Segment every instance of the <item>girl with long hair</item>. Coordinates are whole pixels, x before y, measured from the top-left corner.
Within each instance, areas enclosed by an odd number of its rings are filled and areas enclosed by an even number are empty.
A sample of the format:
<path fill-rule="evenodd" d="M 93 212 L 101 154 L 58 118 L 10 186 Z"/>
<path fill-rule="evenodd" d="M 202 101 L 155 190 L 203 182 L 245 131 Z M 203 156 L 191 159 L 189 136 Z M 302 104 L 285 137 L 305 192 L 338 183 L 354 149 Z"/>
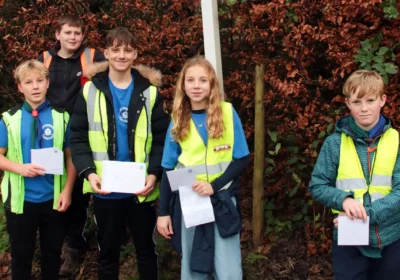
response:
<path fill-rule="evenodd" d="M 159 215 L 157 225 L 159 233 L 168 239 L 172 239 L 173 247 L 182 254 L 181 269 L 181 279 L 210 279 L 214 273 L 215 279 L 242 279 L 240 240 L 239 234 L 241 226 L 241 222 L 237 203 L 238 199 L 239 177 L 249 162 L 249 152 L 241 122 L 236 112 L 230 103 L 221 101 L 221 95 L 215 71 L 210 63 L 203 56 L 197 56 L 188 60 L 184 65 L 177 82 L 172 115 L 172 120 L 166 137 L 162 162 L 164 175 L 161 182 Z M 202 196 L 210 196 L 214 212 L 215 222 L 187 228 L 183 220 L 178 192 L 172 192 L 166 175 L 167 171 L 191 166 L 196 175 L 196 181 L 192 186 L 193 191 Z"/>

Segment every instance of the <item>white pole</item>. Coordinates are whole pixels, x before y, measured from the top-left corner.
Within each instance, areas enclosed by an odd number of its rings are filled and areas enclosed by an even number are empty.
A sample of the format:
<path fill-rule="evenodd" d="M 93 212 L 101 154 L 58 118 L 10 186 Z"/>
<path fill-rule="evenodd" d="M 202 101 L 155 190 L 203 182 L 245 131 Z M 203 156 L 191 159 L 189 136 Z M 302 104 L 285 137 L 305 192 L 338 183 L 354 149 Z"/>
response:
<path fill-rule="evenodd" d="M 206 59 L 210 61 L 216 71 L 217 76 L 221 90 L 222 100 L 224 100 L 223 73 L 222 69 L 220 41 L 219 29 L 218 10 L 218 5 L 216 0 L 201 0 L 203 31 L 205 54 Z"/>

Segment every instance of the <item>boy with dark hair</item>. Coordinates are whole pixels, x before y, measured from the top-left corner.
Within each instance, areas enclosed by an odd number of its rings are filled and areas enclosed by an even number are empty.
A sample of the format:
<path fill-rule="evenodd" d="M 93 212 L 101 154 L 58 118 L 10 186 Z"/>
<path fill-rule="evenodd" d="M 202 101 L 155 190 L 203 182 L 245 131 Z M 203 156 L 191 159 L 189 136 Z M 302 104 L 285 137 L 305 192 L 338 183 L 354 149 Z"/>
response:
<path fill-rule="evenodd" d="M 72 116 L 74 103 L 81 88 L 87 80 L 83 74 L 86 66 L 94 61 L 101 61 L 106 60 L 100 51 L 90 48 L 85 47 L 82 43 L 84 38 L 84 23 L 79 17 L 72 15 L 64 15 L 58 19 L 55 29 L 55 35 L 57 39 L 56 45 L 51 49 L 42 53 L 37 59 L 44 63 L 49 70 L 50 83 L 48 91 L 47 97 L 53 107 L 66 111 Z M 66 235 L 68 236 L 67 247 L 63 255 L 65 259 L 60 271 L 60 275 L 65 276 L 69 276 L 76 271 L 80 264 L 79 260 L 85 249 L 86 242 L 83 234 L 87 216 L 87 208 L 89 199 L 88 195 L 84 196 L 82 192 L 82 187 L 83 183 L 82 179 L 77 178 L 72 196 L 72 204 L 67 212 L 66 219 Z"/>
<path fill-rule="evenodd" d="M 159 189 L 156 184 L 162 173 L 161 163 L 164 141 L 169 122 L 169 115 L 164 112 L 163 100 L 156 86 L 161 84 L 161 73 L 143 66 L 131 68 L 137 56 L 135 37 L 125 28 L 116 28 L 107 33 L 105 55 L 109 63 L 109 69 L 99 72 L 84 87 L 76 103 L 71 123 L 71 139 L 73 160 L 80 176 L 85 177 L 84 192 L 96 192 L 93 196 L 95 217 L 98 231 L 99 254 L 98 280 L 117 280 L 119 272 L 119 259 L 121 243 L 120 237 L 126 221 L 135 245 L 140 279 L 158 279 L 157 255 L 155 251 L 154 234 L 156 219 L 156 213 L 153 203 L 159 196 Z M 101 189 L 102 166 L 104 160 L 146 163 L 147 167 L 145 185 L 142 190 L 134 194 L 118 193 L 108 193 Z"/>
<path fill-rule="evenodd" d="M 1 186 L 1 191 L 5 209 L 7 230 L 10 236 L 11 250 L 11 265 L 12 279 L 31 279 L 32 262 L 36 246 L 36 236 L 39 229 L 41 257 L 41 279 L 58 279 L 62 244 L 64 237 L 64 214 L 71 202 L 71 195 L 76 173 L 71 158 L 68 141 L 69 135 L 69 114 L 52 107 L 46 98 L 46 92 L 49 84 L 48 71 L 43 64 L 35 60 L 30 60 L 18 65 L 14 75 L 19 91 L 23 93 L 25 100 L 23 104 L 17 106 L 2 114 L 2 119 L 0 123 L 0 169 L 5 171 Z M 51 148 L 52 146 L 64 151 L 66 169 L 62 175 L 54 175 L 44 174 L 43 167 L 31 163 L 31 149 Z"/>
<path fill-rule="evenodd" d="M 346 104 L 352 114 L 339 119 L 336 125 L 335 132 L 326 139 L 323 145 L 313 172 L 309 189 L 313 197 L 328 207 L 332 208 L 334 214 L 345 215 L 351 219 L 370 219 L 369 246 L 338 246 L 337 238 L 338 218 L 334 219 L 335 227 L 332 248 L 333 266 L 336 280 L 365 279 L 384 280 L 395 279 L 400 262 L 400 171 L 399 136 L 397 130 L 391 128 L 391 122 L 387 117 L 381 114 L 381 109 L 386 102 L 385 87 L 382 77 L 374 71 L 358 70 L 347 79 L 343 89 Z"/>

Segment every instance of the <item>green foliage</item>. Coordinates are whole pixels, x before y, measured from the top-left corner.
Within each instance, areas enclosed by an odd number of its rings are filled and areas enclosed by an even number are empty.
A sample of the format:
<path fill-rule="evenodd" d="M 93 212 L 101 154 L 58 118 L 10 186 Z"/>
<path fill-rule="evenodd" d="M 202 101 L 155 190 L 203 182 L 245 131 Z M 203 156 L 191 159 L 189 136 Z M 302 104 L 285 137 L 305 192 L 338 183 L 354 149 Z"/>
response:
<path fill-rule="evenodd" d="M 249 255 L 247 257 L 247 262 L 252 265 L 256 263 L 257 261 L 265 259 L 266 257 L 263 255 L 253 251 L 254 252 L 249 253 Z"/>
<path fill-rule="evenodd" d="M 134 250 L 134 247 L 132 242 L 128 242 L 128 243 L 121 246 L 120 256 L 120 260 L 124 260 L 127 257 L 131 255 Z"/>
<path fill-rule="evenodd" d="M 396 0 L 384 0 L 383 2 L 382 0 L 381 6 L 383 9 L 384 13 L 384 17 L 387 19 L 396 19 L 399 15 L 399 13 L 396 6 Z"/>
<path fill-rule="evenodd" d="M 361 48 L 357 52 L 358 54 L 354 56 L 355 61 L 360 62 L 360 68 L 368 70 L 374 70 L 378 72 L 383 78 L 386 84 L 388 83 L 388 74 L 392 75 L 398 73 L 398 67 L 391 61 L 395 61 L 395 55 L 393 50 L 396 46 L 390 49 L 387 47 L 381 45 L 383 38 L 382 32 L 375 37 L 361 42 Z"/>
<path fill-rule="evenodd" d="M 3 204 L 0 199 L 0 253 L 2 253 L 8 251 L 10 245 L 9 244 L 9 239 L 8 234 L 6 228 L 6 224 L 4 208 Z"/>

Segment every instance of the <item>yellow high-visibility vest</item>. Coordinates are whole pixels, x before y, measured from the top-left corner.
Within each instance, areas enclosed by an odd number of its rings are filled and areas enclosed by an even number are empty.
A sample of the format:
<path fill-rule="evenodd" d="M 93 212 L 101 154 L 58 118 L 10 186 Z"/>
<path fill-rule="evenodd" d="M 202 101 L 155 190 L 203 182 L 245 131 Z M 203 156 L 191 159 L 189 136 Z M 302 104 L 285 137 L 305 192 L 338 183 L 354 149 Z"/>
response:
<path fill-rule="evenodd" d="M 179 142 L 182 151 L 178 159 L 177 169 L 187 167 L 191 167 L 195 173 L 197 181 L 205 181 L 210 183 L 223 174 L 233 159 L 234 137 L 234 122 L 232 104 L 225 102 L 221 102 L 224 130 L 222 137 L 218 139 L 214 139 L 208 138 L 208 143 L 206 146 L 197 129 L 197 128 L 192 119 L 190 121 L 190 129 L 188 134 L 185 139 Z M 228 189 L 231 183 L 230 182 L 221 189 Z"/>
<path fill-rule="evenodd" d="M 2 197 L 4 205 L 10 208 L 11 212 L 22 215 L 23 211 L 25 192 L 24 178 L 19 174 L 7 171 L 5 171 L 1 186 Z M 3 113 L 3 119 L 8 131 L 8 147 L 6 157 L 11 161 L 23 164 L 23 159 L 21 141 L 21 123 L 22 111 L 18 110 L 15 114 L 11 114 L 8 112 Z M 52 115 L 54 131 L 53 146 L 61 150 L 63 150 L 65 135 L 69 120 L 69 114 L 66 112 L 62 113 L 52 109 Z M 57 210 L 57 201 L 60 194 L 65 187 L 66 179 L 66 171 L 64 166 L 63 175 L 54 175 L 54 196 L 53 209 Z"/>
<path fill-rule="evenodd" d="M 102 178 L 102 161 L 109 160 L 108 153 L 108 119 L 106 102 L 106 98 L 104 93 L 97 89 L 93 82 L 87 82 L 83 89 L 83 95 L 86 101 L 87 107 L 89 144 L 91 148 L 94 162 L 97 174 Z M 139 162 L 146 163 L 146 168 L 149 163 L 149 156 L 152 145 L 151 117 L 157 93 L 157 87 L 151 86 L 139 95 L 145 100 L 145 104 L 140 113 L 139 118 L 135 129 L 134 136 L 135 141 L 134 144 L 135 162 Z M 151 194 L 146 197 L 138 196 L 139 202 L 148 201 L 152 201 L 158 198 L 159 194 L 159 188 L 158 183 Z M 93 192 L 89 183 L 85 178 L 83 190 L 84 193 Z M 147 168 L 146 175 L 147 177 Z"/>
<path fill-rule="evenodd" d="M 375 156 L 371 165 L 372 167 L 370 173 L 370 183 L 368 187 L 357 152 L 352 138 L 344 133 L 342 133 L 341 137 L 340 158 L 337 178 L 336 181 L 336 188 L 348 192 L 352 191 L 354 194 L 354 198 L 360 202 L 363 203 L 364 194 L 369 193 L 371 197 L 371 202 L 373 202 L 384 197 L 390 193 L 392 189 L 392 176 L 398 152 L 399 142 L 399 134 L 395 129 L 389 128 L 381 137 L 377 146 Z M 338 213 L 338 210 L 332 209 L 332 213 Z"/>

